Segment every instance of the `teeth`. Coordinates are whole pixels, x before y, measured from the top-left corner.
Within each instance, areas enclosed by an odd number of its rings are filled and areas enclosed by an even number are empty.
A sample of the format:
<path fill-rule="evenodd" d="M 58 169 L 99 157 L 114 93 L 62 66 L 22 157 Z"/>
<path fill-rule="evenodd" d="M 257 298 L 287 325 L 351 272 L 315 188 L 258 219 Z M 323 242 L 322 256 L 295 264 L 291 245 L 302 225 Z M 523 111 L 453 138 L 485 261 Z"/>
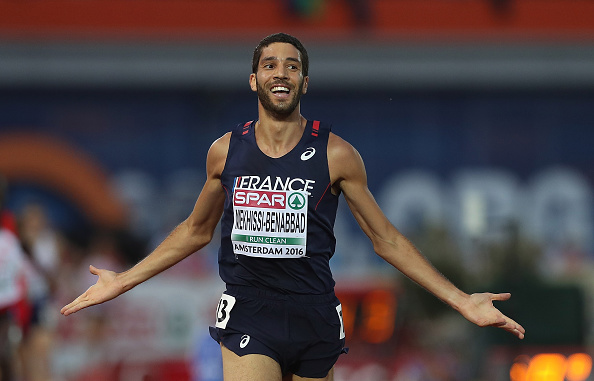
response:
<path fill-rule="evenodd" d="M 272 92 L 277 92 L 281 91 L 285 92 L 289 92 L 289 89 L 286 87 L 280 86 L 276 86 L 271 89 Z"/>

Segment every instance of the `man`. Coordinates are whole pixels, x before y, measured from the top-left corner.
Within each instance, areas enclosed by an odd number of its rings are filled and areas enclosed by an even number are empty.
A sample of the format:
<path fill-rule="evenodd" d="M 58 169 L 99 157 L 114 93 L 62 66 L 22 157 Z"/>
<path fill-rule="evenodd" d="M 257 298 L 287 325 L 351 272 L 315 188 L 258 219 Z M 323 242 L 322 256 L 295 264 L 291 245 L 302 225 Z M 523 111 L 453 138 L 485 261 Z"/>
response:
<path fill-rule="evenodd" d="M 88 306 L 104 302 L 116 297 L 180 261 L 209 243 L 221 215 L 221 248 L 219 254 L 220 275 L 227 286 L 217 309 L 216 327 L 211 328 L 211 334 L 222 346 L 224 380 L 333 380 L 333 366 L 344 349 L 344 335 L 340 305 L 333 292 L 334 282 L 328 265 L 336 244 L 333 233 L 338 197 L 342 193 L 360 226 L 372 242 L 376 253 L 410 278 L 461 313 L 468 320 L 480 326 L 498 326 L 523 339 L 525 329 L 493 307 L 493 300 L 508 300 L 509 294 L 466 294 L 445 279 L 385 217 L 368 190 L 364 164 L 358 153 L 350 144 L 331 132 L 326 124 L 305 119 L 300 112 L 300 97 L 307 92 L 309 63 L 306 50 L 296 38 L 280 33 L 265 37 L 254 51 L 250 88 L 258 94 L 258 121 L 242 124 L 213 143 L 207 156 L 207 179 L 191 214 L 148 256 L 128 271 L 117 273 L 90 266 L 90 271 L 99 276 L 97 283 L 61 310 L 66 316 Z"/>

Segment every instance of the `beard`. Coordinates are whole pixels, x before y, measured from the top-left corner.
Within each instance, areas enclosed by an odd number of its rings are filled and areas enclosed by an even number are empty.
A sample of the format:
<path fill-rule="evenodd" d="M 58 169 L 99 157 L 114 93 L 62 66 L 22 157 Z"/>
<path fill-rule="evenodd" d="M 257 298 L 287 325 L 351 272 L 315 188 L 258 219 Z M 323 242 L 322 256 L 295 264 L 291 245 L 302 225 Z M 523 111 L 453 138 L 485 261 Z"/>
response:
<path fill-rule="evenodd" d="M 281 102 L 276 103 L 273 101 L 269 91 L 259 84 L 257 80 L 256 81 L 258 98 L 263 108 L 271 114 L 275 119 L 283 119 L 292 114 L 299 104 L 304 86 L 304 81 L 302 81 L 298 87 L 296 93 L 293 89 L 293 97 Z M 287 86 L 284 82 L 282 85 Z"/>

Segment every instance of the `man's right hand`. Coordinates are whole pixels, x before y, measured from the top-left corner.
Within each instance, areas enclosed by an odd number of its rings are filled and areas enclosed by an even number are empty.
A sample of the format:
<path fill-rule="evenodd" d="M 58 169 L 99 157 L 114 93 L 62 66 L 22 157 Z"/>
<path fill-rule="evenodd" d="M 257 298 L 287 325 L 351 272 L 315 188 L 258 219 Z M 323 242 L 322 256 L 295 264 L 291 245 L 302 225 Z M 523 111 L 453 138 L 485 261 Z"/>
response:
<path fill-rule="evenodd" d="M 89 269 L 91 273 L 99 277 L 95 285 L 91 286 L 82 294 L 69 304 L 63 307 L 60 312 L 66 316 L 76 312 L 82 309 L 93 305 L 100 304 L 115 298 L 124 292 L 124 289 L 119 280 L 116 273 L 112 271 L 102 269 L 98 269 L 91 265 L 90 264 Z"/>

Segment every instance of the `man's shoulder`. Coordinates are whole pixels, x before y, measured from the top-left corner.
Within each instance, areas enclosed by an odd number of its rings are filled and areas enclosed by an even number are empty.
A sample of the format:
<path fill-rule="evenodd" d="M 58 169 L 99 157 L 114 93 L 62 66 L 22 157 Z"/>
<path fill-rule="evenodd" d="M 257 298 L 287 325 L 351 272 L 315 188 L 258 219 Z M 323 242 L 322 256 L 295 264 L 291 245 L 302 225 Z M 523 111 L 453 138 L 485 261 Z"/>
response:
<path fill-rule="evenodd" d="M 339 136 L 331 132 L 328 139 L 328 152 L 329 156 L 336 157 L 337 159 L 341 159 L 347 157 L 356 153 L 356 149 L 347 141 Z"/>
<path fill-rule="evenodd" d="M 353 178 L 359 178 L 361 174 L 364 174 L 364 166 L 360 155 L 356 149 L 348 142 L 342 138 L 332 133 L 328 141 L 328 163 L 330 172 L 331 180 L 333 184 L 338 181 Z"/>
<path fill-rule="evenodd" d="M 231 140 L 232 132 L 227 132 L 213 142 L 210 148 L 210 152 L 217 154 L 218 153 L 225 153 L 225 157 L 228 150 L 230 141 Z"/>
<path fill-rule="evenodd" d="M 207 172 L 212 171 L 219 174 L 221 173 L 224 167 L 228 154 L 230 141 L 232 133 L 228 132 L 213 142 L 208 152 L 207 159 Z"/>
<path fill-rule="evenodd" d="M 214 145 L 221 146 L 228 145 L 232 135 L 232 131 L 229 131 L 217 139 L 212 143 L 212 146 L 216 146 Z"/>

